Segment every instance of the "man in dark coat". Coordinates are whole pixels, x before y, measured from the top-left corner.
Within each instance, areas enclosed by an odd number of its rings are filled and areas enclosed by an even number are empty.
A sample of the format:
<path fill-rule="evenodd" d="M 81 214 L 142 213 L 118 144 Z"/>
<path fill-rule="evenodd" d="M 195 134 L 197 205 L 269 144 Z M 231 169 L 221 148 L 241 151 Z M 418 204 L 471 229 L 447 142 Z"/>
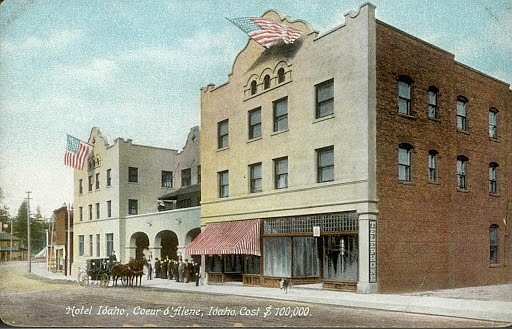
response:
<path fill-rule="evenodd" d="M 155 278 L 160 278 L 160 274 L 161 266 L 160 260 L 157 258 L 155 258 Z"/>

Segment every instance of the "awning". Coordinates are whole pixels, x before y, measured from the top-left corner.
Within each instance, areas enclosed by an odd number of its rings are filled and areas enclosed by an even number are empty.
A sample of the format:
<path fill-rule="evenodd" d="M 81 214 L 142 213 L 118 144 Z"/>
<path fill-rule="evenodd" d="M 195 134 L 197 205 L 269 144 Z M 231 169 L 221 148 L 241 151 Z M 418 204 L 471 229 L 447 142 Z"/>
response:
<path fill-rule="evenodd" d="M 182 187 L 175 191 L 166 194 L 158 198 L 160 200 L 174 200 L 178 198 L 179 196 L 193 193 L 197 193 L 201 191 L 201 187 L 200 184 L 193 184 L 195 185 L 191 185 Z"/>
<path fill-rule="evenodd" d="M 260 220 L 247 220 L 208 224 L 204 230 L 198 235 L 186 249 L 185 253 L 189 255 L 203 255 L 226 254 L 241 254 L 261 256 L 260 245 Z"/>

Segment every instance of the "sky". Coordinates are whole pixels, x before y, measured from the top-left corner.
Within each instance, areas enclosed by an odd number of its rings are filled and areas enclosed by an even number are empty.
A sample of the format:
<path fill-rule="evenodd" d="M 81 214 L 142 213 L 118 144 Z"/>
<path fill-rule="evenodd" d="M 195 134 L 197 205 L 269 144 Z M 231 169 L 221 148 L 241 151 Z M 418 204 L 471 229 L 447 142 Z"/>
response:
<path fill-rule="evenodd" d="M 357 9 L 367 1 L 345 0 L 264 0 L 250 1 L 230 0 L 137 0 L 5 0 L 0 5 L 0 182 L 10 214 L 14 217 L 30 190 L 32 212 L 39 207 L 43 216 L 49 218 L 54 210 L 73 202 L 73 169 L 65 166 L 63 159 L 66 146 L 66 133 L 87 141 L 93 127 L 98 127 L 110 144 L 117 138 L 132 139 L 135 144 L 182 150 L 191 127 L 200 125 L 200 89 L 210 83 L 218 85 L 226 83 L 236 55 L 247 45 L 248 37 L 225 18 L 262 16 L 267 10 L 276 10 L 292 19 L 306 20 L 320 35 L 344 23 L 344 15 Z M 508 0 L 373 0 L 378 19 L 454 54 L 457 61 L 510 84 L 512 80 L 512 1 Z"/>

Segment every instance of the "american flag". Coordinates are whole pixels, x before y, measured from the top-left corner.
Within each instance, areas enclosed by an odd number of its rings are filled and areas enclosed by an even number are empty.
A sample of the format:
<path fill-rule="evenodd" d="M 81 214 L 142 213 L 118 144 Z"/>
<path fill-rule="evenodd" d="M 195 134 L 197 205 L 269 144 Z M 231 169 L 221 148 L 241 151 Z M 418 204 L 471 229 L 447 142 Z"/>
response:
<path fill-rule="evenodd" d="M 64 159 L 64 165 L 77 169 L 82 170 L 86 160 L 92 148 L 90 145 L 70 135 L 67 135 L 67 145 L 65 154 Z"/>
<path fill-rule="evenodd" d="M 258 18 L 243 17 L 239 18 L 227 19 L 250 36 L 250 38 L 267 49 L 281 41 L 283 41 L 288 44 L 294 43 L 301 35 L 302 31 L 281 25 L 269 19 L 263 18 Z"/>

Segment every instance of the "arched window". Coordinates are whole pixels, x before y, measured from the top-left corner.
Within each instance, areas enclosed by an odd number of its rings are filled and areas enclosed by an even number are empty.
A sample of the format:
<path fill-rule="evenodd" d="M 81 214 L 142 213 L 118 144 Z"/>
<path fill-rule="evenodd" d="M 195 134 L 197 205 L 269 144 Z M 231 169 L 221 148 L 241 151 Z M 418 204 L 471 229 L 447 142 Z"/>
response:
<path fill-rule="evenodd" d="M 405 143 L 401 143 L 399 146 L 398 157 L 398 176 L 400 181 L 404 181 L 409 182 L 412 180 L 411 170 L 412 164 L 412 152 L 413 146 L 409 144 Z"/>
<path fill-rule="evenodd" d="M 430 150 L 428 156 L 428 168 L 429 166 L 428 178 L 429 182 L 434 183 L 438 181 L 438 152 L 435 150 Z"/>
<path fill-rule="evenodd" d="M 494 194 L 498 193 L 498 169 L 499 165 L 497 163 L 493 162 L 489 164 L 489 192 Z"/>
<path fill-rule="evenodd" d="M 463 155 L 459 155 L 457 158 L 457 188 L 461 190 L 467 190 L 468 186 L 467 178 L 468 174 L 468 159 L 467 157 Z"/>
<path fill-rule="evenodd" d="M 490 236 L 490 263 L 493 264 L 497 264 L 499 260 L 499 226 L 494 224 L 492 225 L 491 225 L 489 230 Z"/>
<path fill-rule="evenodd" d="M 278 71 L 278 83 L 283 83 L 285 80 L 285 72 L 284 68 L 280 68 Z"/>
<path fill-rule="evenodd" d="M 398 105 L 398 109 L 400 114 L 411 116 L 412 114 L 412 89 L 413 81 L 410 77 L 406 76 L 400 76 L 398 83 L 398 99 L 399 97 Z"/>
<path fill-rule="evenodd" d="M 257 90 L 257 84 L 255 80 L 254 79 L 251 83 L 251 95 L 252 95 L 256 94 Z"/>
<path fill-rule="evenodd" d="M 430 86 L 428 90 L 428 117 L 431 119 L 438 119 L 438 96 L 439 90 L 434 86 Z"/>
<path fill-rule="evenodd" d="M 265 75 L 264 80 L 264 90 L 268 89 L 269 87 L 270 89 L 270 77 L 267 73 L 267 75 Z"/>

